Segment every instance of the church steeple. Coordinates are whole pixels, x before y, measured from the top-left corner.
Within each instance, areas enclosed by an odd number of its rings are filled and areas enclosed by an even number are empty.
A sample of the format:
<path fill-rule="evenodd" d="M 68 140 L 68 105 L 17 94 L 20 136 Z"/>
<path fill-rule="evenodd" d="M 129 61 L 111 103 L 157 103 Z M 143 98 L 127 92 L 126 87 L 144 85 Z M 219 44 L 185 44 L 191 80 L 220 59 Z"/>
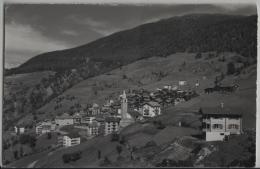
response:
<path fill-rule="evenodd" d="M 126 93 L 124 89 L 121 102 L 121 111 L 122 119 L 127 118 L 128 107 L 128 103 Z"/>

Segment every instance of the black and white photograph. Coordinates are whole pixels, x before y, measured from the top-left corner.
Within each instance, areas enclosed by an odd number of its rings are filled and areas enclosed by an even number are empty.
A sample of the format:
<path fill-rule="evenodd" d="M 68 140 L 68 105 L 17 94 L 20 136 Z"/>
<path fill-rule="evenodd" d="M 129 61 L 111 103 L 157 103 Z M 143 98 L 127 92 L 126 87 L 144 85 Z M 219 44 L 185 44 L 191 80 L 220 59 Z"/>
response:
<path fill-rule="evenodd" d="M 199 1 L 180 3 L 165 2 L 149 3 L 128 2 L 86 3 L 55 3 L 12 2 L 4 1 L 2 7 L 2 52 L 2 78 L 1 151 L 1 168 L 112 168 L 117 167 L 121 168 L 208 167 L 256 167 L 257 153 L 256 149 L 257 127 L 257 88 L 257 28 L 258 18 L 256 1 L 239 3 L 235 1 L 198 3 Z"/>

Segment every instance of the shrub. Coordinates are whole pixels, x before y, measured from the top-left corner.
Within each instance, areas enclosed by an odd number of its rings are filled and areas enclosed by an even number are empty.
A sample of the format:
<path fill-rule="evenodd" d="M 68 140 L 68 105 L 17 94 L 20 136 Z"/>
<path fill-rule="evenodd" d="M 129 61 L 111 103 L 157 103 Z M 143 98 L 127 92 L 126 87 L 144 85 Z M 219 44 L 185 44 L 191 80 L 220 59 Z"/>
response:
<path fill-rule="evenodd" d="M 202 54 L 200 52 L 195 55 L 195 59 L 199 59 L 202 58 Z"/>
<path fill-rule="evenodd" d="M 47 139 L 51 139 L 52 138 L 52 134 L 50 133 L 51 132 L 47 133 Z"/>
<path fill-rule="evenodd" d="M 227 74 L 229 75 L 234 74 L 236 70 L 235 67 L 234 63 L 233 62 L 229 62 L 227 65 Z"/>
<path fill-rule="evenodd" d="M 119 135 L 117 133 L 113 133 L 111 136 L 111 140 L 112 142 L 117 141 L 119 141 Z"/>
<path fill-rule="evenodd" d="M 119 155 L 120 155 L 122 151 L 122 147 L 119 145 L 115 147 L 117 148 L 116 149 Z"/>
<path fill-rule="evenodd" d="M 76 151 L 78 152 L 71 153 L 63 154 L 62 158 L 64 163 L 69 163 L 71 161 L 76 161 L 80 159 L 81 157 L 82 152 L 80 151 Z"/>

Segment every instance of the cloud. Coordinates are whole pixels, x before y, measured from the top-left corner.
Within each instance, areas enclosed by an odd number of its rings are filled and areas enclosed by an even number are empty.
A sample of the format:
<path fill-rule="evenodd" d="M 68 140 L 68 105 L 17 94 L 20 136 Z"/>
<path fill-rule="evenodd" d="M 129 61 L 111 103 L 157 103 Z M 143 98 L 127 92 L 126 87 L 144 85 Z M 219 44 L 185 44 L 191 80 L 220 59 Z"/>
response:
<path fill-rule="evenodd" d="M 69 47 L 69 45 L 65 42 L 60 41 L 53 39 L 48 38 L 46 37 L 40 32 L 33 28 L 29 25 L 20 24 L 13 22 L 12 22 L 5 25 L 5 58 L 6 62 L 10 61 L 15 62 L 15 65 L 20 64 L 32 57 L 41 53 L 46 52 L 57 50 L 65 49 Z M 9 63 L 5 65 L 14 65 L 13 63 Z"/>
<path fill-rule="evenodd" d="M 95 20 L 89 17 L 87 17 L 81 18 L 74 15 L 70 15 L 72 16 L 67 17 L 77 24 L 86 26 L 93 31 L 94 31 L 104 36 L 106 36 L 118 31 L 122 29 L 115 27 L 108 23 L 104 21 Z"/>
<path fill-rule="evenodd" d="M 65 35 L 74 36 L 78 36 L 78 33 L 72 30 L 63 30 L 61 33 Z"/>

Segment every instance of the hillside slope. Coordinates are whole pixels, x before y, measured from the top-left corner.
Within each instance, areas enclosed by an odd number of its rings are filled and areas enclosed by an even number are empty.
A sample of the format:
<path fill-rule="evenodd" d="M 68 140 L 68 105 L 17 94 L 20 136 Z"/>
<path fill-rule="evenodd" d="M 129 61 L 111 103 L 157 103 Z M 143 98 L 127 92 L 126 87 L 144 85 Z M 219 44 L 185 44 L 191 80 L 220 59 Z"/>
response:
<path fill-rule="evenodd" d="M 230 95 L 228 94 L 219 94 L 205 95 L 204 90 L 205 88 L 214 86 L 214 81 L 216 77 L 222 73 L 226 74 L 227 64 L 230 60 L 234 62 L 239 56 L 233 53 L 224 53 L 208 60 L 209 53 L 203 53 L 201 59 L 195 59 L 195 53 L 177 53 L 164 58 L 158 57 L 154 57 L 138 61 L 98 76 L 84 80 L 66 91 L 39 109 L 37 115 L 39 119 L 48 117 L 52 118 L 59 113 L 74 111 L 77 104 L 82 106 L 78 109 L 83 109 L 89 104 L 97 103 L 103 105 L 107 99 L 117 99 L 123 90 L 134 89 L 140 89 L 142 88 L 150 91 L 154 91 L 158 88 L 162 88 L 165 85 L 177 85 L 179 80 L 187 80 L 188 84 L 193 89 L 196 81 L 199 80 L 200 85 L 197 92 L 204 96 L 197 100 L 185 103 L 186 107 L 193 109 L 197 109 L 201 106 L 206 106 L 207 104 L 211 106 L 218 105 L 221 101 L 225 101 L 227 105 L 234 107 L 240 107 L 241 103 L 248 105 L 245 111 L 253 115 L 250 119 L 254 121 L 255 119 L 256 105 L 255 101 L 256 81 L 256 67 L 253 65 L 245 69 L 243 74 L 237 76 L 231 75 L 225 77 L 223 84 L 229 85 L 235 83 L 241 84 L 239 92 Z M 218 61 L 224 54 L 227 61 L 225 62 Z M 74 100 L 67 99 L 74 96 Z M 252 127 L 256 124 L 251 123 L 250 127 Z M 237 100 L 237 102 L 229 101 L 232 100 Z"/>
<path fill-rule="evenodd" d="M 225 51 L 236 52 L 248 57 L 256 57 L 256 44 L 257 16 L 237 16 L 221 15 L 197 14 L 195 15 L 190 15 L 175 17 L 169 19 L 165 19 L 154 23 L 150 23 L 139 26 L 133 29 L 122 31 L 100 39 L 82 46 L 70 49 L 45 53 L 32 58 L 25 63 L 18 67 L 10 70 L 6 70 L 6 74 L 32 72 L 45 70 L 62 71 L 74 68 L 85 67 L 90 74 L 96 71 L 94 68 L 88 65 L 98 65 L 101 72 L 106 69 L 110 69 L 111 70 L 117 67 L 131 63 L 139 59 L 156 56 L 166 56 L 173 53 L 188 51 L 186 52 L 213 51 Z"/>

